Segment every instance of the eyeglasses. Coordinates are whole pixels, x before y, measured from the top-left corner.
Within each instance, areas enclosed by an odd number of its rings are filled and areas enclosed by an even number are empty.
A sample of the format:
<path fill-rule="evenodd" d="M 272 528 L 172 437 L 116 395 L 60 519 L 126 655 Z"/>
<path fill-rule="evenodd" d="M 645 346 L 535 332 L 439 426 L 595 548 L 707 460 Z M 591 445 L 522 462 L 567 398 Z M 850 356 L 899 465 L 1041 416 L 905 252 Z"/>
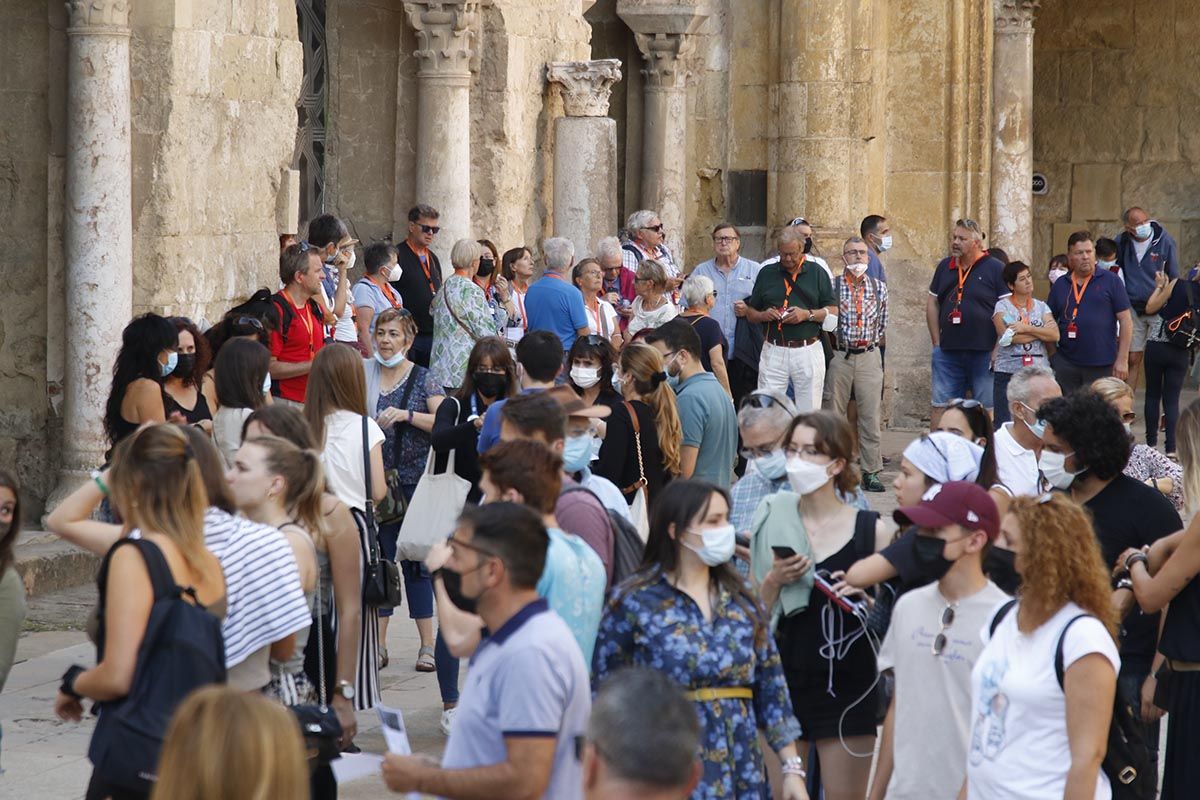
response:
<path fill-rule="evenodd" d="M 739 411 L 744 408 L 751 407 L 761 409 L 766 409 L 772 406 L 777 406 L 786 411 L 790 412 L 786 405 L 771 395 L 766 393 L 756 391 L 748 394 L 742 398 L 738 406 Z"/>
<path fill-rule="evenodd" d="M 447 539 L 447 543 L 453 548 L 463 548 L 472 551 L 489 558 L 495 558 L 499 556 L 489 550 L 482 548 L 470 543 L 464 542 L 455 538 L 453 532 Z"/>
<path fill-rule="evenodd" d="M 736 242 L 740 240 L 739 237 L 727 236 L 722 236 L 720 237 L 713 237 L 713 240 L 715 243 L 724 244 Z"/>
<path fill-rule="evenodd" d="M 953 623 L 955 619 L 956 604 L 952 604 L 946 606 L 941 615 L 940 622 L 941 629 L 934 639 L 932 645 L 932 655 L 940 657 L 945 650 L 949 640 L 946 632 Z"/>
<path fill-rule="evenodd" d="M 431 234 L 438 234 L 440 231 L 440 227 L 422 224 L 419 224 L 419 227 L 422 233 Z"/>
<path fill-rule="evenodd" d="M 710 294 L 713 299 L 714 299 L 718 296 L 718 292 L 714 290 Z"/>
<path fill-rule="evenodd" d="M 758 458 L 763 458 L 768 456 L 775 452 L 778 447 L 778 442 L 776 444 L 762 447 L 746 448 L 742 448 L 739 452 L 740 456 L 747 461 L 752 461 Z"/>
<path fill-rule="evenodd" d="M 648 230 L 657 232 L 662 233 L 664 229 L 664 225 L 660 222 L 658 225 L 652 226 L 644 226 L 641 230 Z"/>
<path fill-rule="evenodd" d="M 979 408 L 983 405 L 980 401 L 973 399 L 956 398 L 956 399 L 951 400 L 948 406 L 950 408 L 957 408 L 968 409 Z"/>

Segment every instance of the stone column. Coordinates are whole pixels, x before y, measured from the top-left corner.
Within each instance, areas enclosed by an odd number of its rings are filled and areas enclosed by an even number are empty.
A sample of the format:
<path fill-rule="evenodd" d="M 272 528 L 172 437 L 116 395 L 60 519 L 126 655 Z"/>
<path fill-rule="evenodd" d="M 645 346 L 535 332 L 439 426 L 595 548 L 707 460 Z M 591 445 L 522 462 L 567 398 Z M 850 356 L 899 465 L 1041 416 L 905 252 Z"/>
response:
<path fill-rule="evenodd" d="M 688 59 L 695 43 L 695 33 L 708 17 L 699 0 L 618 0 L 617 14 L 633 31 L 640 51 L 645 61 L 644 110 L 641 198 L 642 207 L 657 211 L 665 228 L 667 242 L 682 269 L 684 263 L 682 249 L 685 223 L 687 140 L 687 84 L 689 76 Z"/>
<path fill-rule="evenodd" d="M 555 235 L 569 238 L 574 242 L 577 255 L 594 254 L 595 243 L 602 237 L 614 235 L 618 228 L 616 122 L 607 116 L 612 86 L 622 78 L 619 59 L 573 62 L 555 62 L 548 65 L 547 79 L 561 86 L 566 115 L 555 121 L 555 141 L 553 203 Z"/>
<path fill-rule="evenodd" d="M 481 0 L 405 0 L 404 10 L 417 35 L 418 46 L 413 55 L 418 59 L 418 118 L 415 202 L 430 205 L 440 210 L 440 230 L 433 247 L 447 273 L 451 269 L 449 255 L 455 241 L 462 238 L 474 238 L 471 222 L 470 88 L 473 64 L 477 58 L 478 17 Z"/>
<path fill-rule="evenodd" d="M 1005 249 L 1011 259 L 1029 262 L 1032 256 L 1033 199 L 1032 192 L 1033 154 L 1032 131 L 1033 97 L 1033 20 L 1041 0 L 994 0 L 995 8 L 992 91 L 991 230 L 990 244 Z"/>
<path fill-rule="evenodd" d="M 67 357 L 65 361 L 62 475 L 53 499 L 59 499 L 102 463 L 108 444 L 102 424 L 122 331 L 132 315 L 131 114 L 129 0 L 69 0 L 68 11 L 66 194 L 64 218 Z"/>

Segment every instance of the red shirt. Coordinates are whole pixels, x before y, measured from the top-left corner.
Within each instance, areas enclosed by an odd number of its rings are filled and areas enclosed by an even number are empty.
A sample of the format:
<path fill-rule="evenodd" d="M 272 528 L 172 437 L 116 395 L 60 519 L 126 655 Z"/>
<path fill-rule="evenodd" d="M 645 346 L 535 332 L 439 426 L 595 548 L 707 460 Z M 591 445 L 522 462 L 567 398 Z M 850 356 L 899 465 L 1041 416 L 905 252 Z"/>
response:
<path fill-rule="evenodd" d="M 324 344 L 324 334 L 323 319 L 313 311 L 312 302 L 308 302 L 298 309 L 292 304 L 291 324 L 286 332 L 286 338 L 273 330 L 270 334 L 270 355 L 281 362 L 290 363 L 311 362 Z M 278 381 L 279 396 L 300 403 L 304 402 L 308 378 L 307 374 Z M 291 303 L 290 297 L 284 292 L 279 292 L 283 302 Z"/>

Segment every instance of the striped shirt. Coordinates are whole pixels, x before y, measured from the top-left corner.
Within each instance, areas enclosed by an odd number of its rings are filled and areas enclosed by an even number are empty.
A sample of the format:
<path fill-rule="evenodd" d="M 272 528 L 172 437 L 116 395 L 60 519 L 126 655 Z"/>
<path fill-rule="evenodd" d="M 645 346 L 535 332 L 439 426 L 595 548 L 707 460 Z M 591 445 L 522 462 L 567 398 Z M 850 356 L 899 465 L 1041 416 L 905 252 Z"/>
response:
<path fill-rule="evenodd" d="M 886 284 L 866 275 L 859 281 L 848 280 L 845 273 L 836 279 L 833 290 L 839 301 L 838 320 L 838 349 L 859 349 L 878 344 L 884 335 L 888 321 L 888 290 Z"/>

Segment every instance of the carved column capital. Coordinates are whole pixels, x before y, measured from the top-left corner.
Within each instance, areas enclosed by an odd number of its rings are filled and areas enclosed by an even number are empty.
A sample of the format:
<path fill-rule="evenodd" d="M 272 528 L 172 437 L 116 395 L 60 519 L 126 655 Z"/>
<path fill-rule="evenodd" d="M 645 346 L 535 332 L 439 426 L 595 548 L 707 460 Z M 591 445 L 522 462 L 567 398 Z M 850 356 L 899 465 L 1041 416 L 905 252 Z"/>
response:
<path fill-rule="evenodd" d="M 686 84 L 690 69 L 689 57 L 695 46 L 695 34 L 708 17 L 707 11 L 701 8 L 700 0 L 618 0 L 617 13 L 633 32 L 646 66 L 643 71 L 649 87 L 681 88 Z"/>
<path fill-rule="evenodd" d="M 418 47 L 413 53 L 420 63 L 419 75 L 438 75 L 469 76 L 476 62 L 477 50 L 480 0 L 405 0 L 404 10 L 418 38 Z"/>
<path fill-rule="evenodd" d="M 68 33 L 104 32 L 109 33 L 128 33 L 129 14 L 132 0 L 68 0 L 65 4 L 68 14 Z"/>
<path fill-rule="evenodd" d="M 552 62 L 547 67 L 547 80 L 561 85 L 566 115 L 570 117 L 603 117 L 608 115 L 610 95 L 613 85 L 622 79 L 619 58 L 598 60 L 570 62 Z"/>
<path fill-rule="evenodd" d="M 1041 0 L 994 0 L 995 6 L 995 29 L 997 33 L 1004 32 L 1032 32 L 1035 14 L 1040 8 Z"/>

